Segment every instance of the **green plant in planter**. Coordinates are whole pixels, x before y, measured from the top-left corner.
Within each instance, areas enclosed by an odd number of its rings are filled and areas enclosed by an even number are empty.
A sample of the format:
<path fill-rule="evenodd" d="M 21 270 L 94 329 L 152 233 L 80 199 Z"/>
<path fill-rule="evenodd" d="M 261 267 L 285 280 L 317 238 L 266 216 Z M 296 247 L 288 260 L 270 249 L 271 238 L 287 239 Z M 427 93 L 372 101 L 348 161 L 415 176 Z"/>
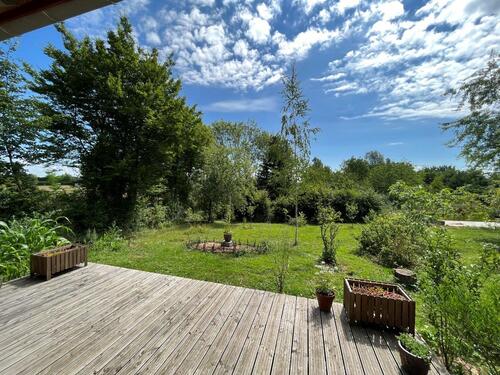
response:
<path fill-rule="evenodd" d="M 320 310 L 326 312 L 330 312 L 335 296 L 335 291 L 333 275 L 331 272 L 324 271 L 317 274 L 316 279 L 316 284 L 315 288 L 316 292 L 316 296 Z"/>
<path fill-rule="evenodd" d="M 333 273 L 324 271 L 317 274 L 316 277 L 315 289 L 316 293 L 324 295 L 334 295 L 335 293 L 335 284 L 333 276 Z"/>
<path fill-rule="evenodd" d="M 409 352 L 415 356 L 423 360 L 427 363 L 431 363 L 431 352 L 429 346 L 423 342 L 416 339 L 413 335 L 407 333 L 403 333 L 398 336 L 398 338 L 404 348 Z"/>

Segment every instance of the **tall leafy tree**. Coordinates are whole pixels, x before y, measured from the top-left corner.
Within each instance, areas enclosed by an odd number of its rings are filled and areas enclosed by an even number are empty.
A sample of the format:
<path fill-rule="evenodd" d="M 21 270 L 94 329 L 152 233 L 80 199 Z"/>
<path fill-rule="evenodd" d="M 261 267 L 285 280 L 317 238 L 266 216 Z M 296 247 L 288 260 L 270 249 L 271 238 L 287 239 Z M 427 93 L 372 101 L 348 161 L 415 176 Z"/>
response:
<path fill-rule="evenodd" d="M 294 159 L 292 150 L 288 142 L 278 135 L 266 135 L 266 139 L 260 167 L 257 174 L 257 187 L 268 192 L 269 197 L 273 200 L 281 196 L 285 196 L 289 194 L 292 183 L 292 175 Z"/>
<path fill-rule="evenodd" d="M 14 55 L 17 45 L 11 42 L 2 45 L 0 49 L 0 159 L 5 160 L 5 170 L 14 183 L 18 191 L 23 190 L 24 186 L 23 182 L 25 173 L 23 169 L 25 163 L 33 162 L 35 158 L 34 147 L 38 132 L 34 122 L 38 119 L 37 105 L 35 100 L 27 96 L 26 81 L 19 63 L 15 59 Z"/>
<path fill-rule="evenodd" d="M 32 89 L 45 99 L 44 113 L 50 122 L 46 129 L 44 138 L 45 160 L 49 162 L 53 161 L 79 167 L 89 204 L 100 214 L 99 220 L 108 223 L 115 221 L 124 225 L 130 223 L 138 196 L 160 180 L 165 179 L 175 191 L 181 191 L 188 186 L 186 181 L 201 162 L 203 148 L 208 138 L 208 131 L 202 123 L 199 112 L 193 107 L 187 105 L 184 98 L 180 96 L 181 82 L 172 75 L 173 60 L 169 57 L 164 60 L 160 59 L 157 50 L 143 50 L 136 45 L 131 25 L 124 16 L 119 22 L 116 30 L 108 31 L 106 40 L 86 38 L 78 40 L 61 24 L 56 26 L 63 39 L 64 46 L 62 50 L 50 45 L 44 51 L 53 60 L 50 68 L 33 73 L 34 81 Z"/>
<path fill-rule="evenodd" d="M 282 95 L 284 104 L 282 109 L 281 126 L 281 136 L 290 143 L 293 151 L 295 161 L 293 170 L 294 188 L 293 196 L 295 203 L 295 226 L 294 245 L 298 245 L 298 206 L 300 175 L 304 167 L 308 163 L 310 155 L 310 144 L 311 138 L 320 130 L 310 126 L 308 116 L 310 109 L 308 100 L 303 94 L 297 74 L 295 64 L 292 64 L 291 70 L 289 75 L 283 77 L 283 84 Z"/>
<path fill-rule="evenodd" d="M 476 167 L 488 168 L 498 171 L 500 166 L 500 54 L 493 53 L 485 68 L 479 70 L 457 88 L 450 90 L 447 94 L 460 97 L 458 109 L 468 108 L 469 114 L 457 120 L 443 124 L 442 129 L 454 131 L 455 137 L 450 146 L 462 145 L 461 153 L 469 163 Z"/>

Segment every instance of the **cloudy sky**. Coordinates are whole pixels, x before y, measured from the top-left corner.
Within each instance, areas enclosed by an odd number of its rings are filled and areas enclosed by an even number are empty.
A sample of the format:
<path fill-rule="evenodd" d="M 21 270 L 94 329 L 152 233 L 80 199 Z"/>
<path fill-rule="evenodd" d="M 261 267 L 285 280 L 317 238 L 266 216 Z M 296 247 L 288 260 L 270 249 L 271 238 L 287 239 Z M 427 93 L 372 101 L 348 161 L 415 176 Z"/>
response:
<path fill-rule="evenodd" d="M 176 74 L 183 79 L 183 93 L 191 104 L 197 105 L 207 123 L 223 118 L 230 120 L 254 120 L 262 127 L 271 131 L 279 131 L 280 91 L 280 78 L 292 62 L 296 62 L 303 89 L 311 104 L 310 122 L 322 129 L 312 147 L 312 154 L 337 169 L 343 159 L 375 149 L 394 159 L 411 161 L 418 166 L 448 164 L 464 167 L 464 161 L 458 158 L 458 150 L 444 146 L 451 135 L 441 132 L 439 124 L 457 116 L 456 103 L 443 95 L 448 88 L 454 87 L 484 65 L 491 51 L 500 46 L 499 0 L 432 0 L 428 1 L 372 0 L 246 0 L 191 0 L 187 1 L 143 0 L 124 0 L 118 4 L 71 19 L 66 23 L 78 35 L 103 36 L 122 13 L 130 17 L 140 44 L 145 47 L 159 49 L 163 55 L 173 53 L 176 63 Z M 49 42 L 61 46 L 60 37 L 51 26 L 27 34 L 20 38 L 19 56 L 39 68 L 47 66 L 49 60 L 43 55 L 42 48 Z"/>

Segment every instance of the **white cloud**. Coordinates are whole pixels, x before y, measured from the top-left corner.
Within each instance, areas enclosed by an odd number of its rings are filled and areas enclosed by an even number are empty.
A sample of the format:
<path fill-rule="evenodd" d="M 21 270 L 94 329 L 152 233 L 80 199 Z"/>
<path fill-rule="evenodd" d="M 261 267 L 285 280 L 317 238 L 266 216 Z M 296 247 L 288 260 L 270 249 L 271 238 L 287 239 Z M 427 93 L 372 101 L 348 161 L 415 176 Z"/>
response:
<path fill-rule="evenodd" d="M 278 109 L 276 98 L 272 97 L 263 97 L 265 98 L 251 99 L 242 99 L 230 100 L 218 101 L 210 104 L 202 108 L 207 111 L 226 112 L 272 112 Z"/>
<path fill-rule="evenodd" d="M 321 4 L 325 3 L 326 0 L 299 0 L 301 5 L 303 8 L 306 14 L 308 14 L 317 6 Z"/>
<path fill-rule="evenodd" d="M 267 21 L 259 17 L 253 17 L 249 20 L 248 25 L 247 36 L 256 43 L 263 44 L 270 40 L 270 35 L 271 27 Z"/>
<path fill-rule="evenodd" d="M 336 12 L 342 15 L 348 10 L 356 7 L 360 4 L 360 0 L 339 0 L 337 3 L 332 6 L 332 11 Z"/>
<path fill-rule="evenodd" d="M 391 142 L 387 143 L 387 146 L 399 146 L 405 144 L 404 142 Z"/>
<path fill-rule="evenodd" d="M 287 40 L 283 34 L 277 32 L 273 36 L 273 40 L 278 46 L 278 55 L 290 59 L 295 59 L 299 60 L 305 58 L 309 52 L 315 45 L 326 46 L 341 37 L 339 30 L 331 30 L 320 28 L 308 28 L 307 30 L 297 34 L 293 40 Z"/>
<path fill-rule="evenodd" d="M 151 44 L 156 46 L 161 44 L 161 40 L 159 36 L 156 32 L 152 31 L 146 33 L 146 39 L 147 43 Z"/>
<path fill-rule="evenodd" d="M 336 81 L 337 80 L 345 77 L 346 75 L 345 73 L 341 72 L 338 73 L 329 75 L 318 78 L 311 78 L 311 81 L 326 82 Z"/>
<path fill-rule="evenodd" d="M 400 1 L 396 0 L 394 1 L 386 2 L 379 5 L 380 12 L 382 13 L 382 18 L 385 20 L 392 20 L 401 16 L 404 14 L 404 9 L 403 5 Z"/>
<path fill-rule="evenodd" d="M 323 24 L 324 24 L 330 21 L 331 16 L 329 11 L 326 9 L 322 9 L 318 14 L 318 20 Z"/>
<path fill-rule="evenodd" d="M 399 20 L 405 13 L 401 3 L 392 1 L 373 4 L 359 12 L 358 23 L 362 25 L 361 30 L 368 30 L 364 34 L 365 40 L 339 59 L 334 60 L 329 64 L 332 74 L 339 71 L 346 73 L 349 81 L 332 86 L 327 79 L 320 81 L 326 92 L 333 92 L 337 95 L 356 94 L 366 92 L 376 93 L 380 103 L 364 114 L 356 116 L 356 118 L 373 117 L 414 119 L 421 118 L 448 118 L 457 116 L 456 103 L 443 95 L 448 88 L 456 87 L 476 70 L 484 65 L 490 51 L 500 45 L 500 28 L 497 14 L 491 15 L 499 6 L 490 2 L 485 6 L 476 1 L 432 0 L 416 12 L 417 18 Z"/>

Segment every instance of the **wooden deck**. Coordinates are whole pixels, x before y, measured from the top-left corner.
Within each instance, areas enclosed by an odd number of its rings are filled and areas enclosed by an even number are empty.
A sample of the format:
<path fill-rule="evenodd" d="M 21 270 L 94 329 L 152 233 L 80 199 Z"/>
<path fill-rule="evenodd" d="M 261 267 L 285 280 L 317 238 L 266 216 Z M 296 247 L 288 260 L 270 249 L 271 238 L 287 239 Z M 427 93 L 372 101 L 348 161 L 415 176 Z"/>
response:
<path fill-rule="evenodd" d="M 340 304 L 335 304 L 332 313 L 320 313 L 315 300 L 164 275 L 95 264 L 60 275 L 47 282 L 22 279 L 4 285 L 0 290 L 0 374 L 262 374 L 401 374 L 394 335 L 350 325 L 346 321 Z M 431 374 L 445 373 L 435 362 Z"/>

